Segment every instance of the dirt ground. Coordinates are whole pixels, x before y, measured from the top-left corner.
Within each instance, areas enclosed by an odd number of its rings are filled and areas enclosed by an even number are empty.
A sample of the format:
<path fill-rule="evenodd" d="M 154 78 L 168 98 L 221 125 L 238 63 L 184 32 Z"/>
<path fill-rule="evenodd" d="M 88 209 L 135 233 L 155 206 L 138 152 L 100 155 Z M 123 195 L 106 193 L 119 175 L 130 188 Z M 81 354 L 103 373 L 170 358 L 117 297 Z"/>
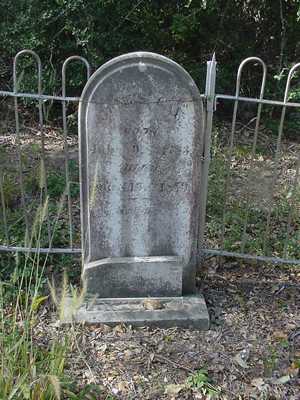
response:
<path fill-rule="evenodd" d="M 129 326 L 73 326 L 72 331 L 72 351 L 69 356 L 68 365 L 69 375 L 83 386 L 87 384 L 101 385 L 103 395 L 94 395 L 96 399 L 209 399 L 205 389 L 213 388 L 215 392 L 214 399 L 281 399 L 296 400 L 300 399 L 300 271 L 298 267 L 284 267 L 242 263 L 228 260 L 221 265 L 215 258 L 208 261 L 198 279 L 199 290 L 203 291 L 208 305 L 211 319 L 211 327 L 209 331 L 203 332 L 173 328 L 164 330 L 143 328 L 135 329 Z M 36 328 L 37 340 L 49 341 L 56 335 L 62 336 L 66 328 L 58 325 L 50 306 L 48 312 L 43 311 L 40 323 Z M 204 383 L 198 370 L 206 369 L 205 375 L 210 383 Z"/>

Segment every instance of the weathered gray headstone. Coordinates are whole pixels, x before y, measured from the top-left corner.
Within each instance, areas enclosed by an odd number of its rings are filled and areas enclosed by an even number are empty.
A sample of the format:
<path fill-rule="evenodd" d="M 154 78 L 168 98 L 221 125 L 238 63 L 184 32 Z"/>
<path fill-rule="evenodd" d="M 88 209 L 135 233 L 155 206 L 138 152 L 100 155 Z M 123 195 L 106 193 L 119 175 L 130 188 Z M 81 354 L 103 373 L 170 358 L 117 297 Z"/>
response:
<path fill-rule="evenodd" d="M 195 293 L 195 274 L 198 233 L 201 161 L 203 150 L 203 111 L 202 100 L 194 81 L 184 69 L 174 62 L 162 56 L 153 53 L 139 52 L 120 56 L 100 67 L 89 80 L 82 95 L 79 114 L 81 171 L 82 240 L 84 264 L 83 277 L 86 283 L 87 294 L 98 298 L 157 297 L 181 296 Z"/>

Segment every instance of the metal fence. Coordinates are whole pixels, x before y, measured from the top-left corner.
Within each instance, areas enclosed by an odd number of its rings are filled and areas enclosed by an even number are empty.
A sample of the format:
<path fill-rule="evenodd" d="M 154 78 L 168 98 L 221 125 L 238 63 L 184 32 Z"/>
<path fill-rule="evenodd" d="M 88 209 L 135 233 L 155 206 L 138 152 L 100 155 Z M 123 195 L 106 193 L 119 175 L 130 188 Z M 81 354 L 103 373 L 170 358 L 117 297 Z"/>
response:
<path fill-rule="evenodd" d="M 299 110 L 300 103 L 290 101 L 291 83 L 300 64 L 296 64 L 289 72 L 283 102 L 265 99 L 267 69 L 265 63 L 257 57 L 246 58 L 239 66 L 234 95 L 215 94 L 216 62 L 215 57 L 207 63 L 206 89 L 203 97 L 205 101 L 205 144 L 202 156 L 203 171 L 201 184 L 203 196 L 199 199 L 201 212 L 200 257 L 214 255 L 245 258 L 278 263 L 300 264 L 300 232 L 299 207 L 300 193 L 299 186 L 300 142 L 297 138 L 289 139 L 284 135 L 287 111 L 291 109 Z M 65 253 L 73 254 L 80 253 L 79 201 L 72 185 L 78 186 L 78 176 L 74 176 L 74 165 L 69 163 L 74 160 L 70 154 L 69 142 L 72 141 L 73 153 L 77 152 L 76 136 L 68 135 L 68 106 L 79 102 L 81 97 L 67 97 L 66 76 L 68 65 L 73 62 L 82 62 L 86 69 L 86 80 L 90 75 L 90 65 L 84 58 L 76 56 L 70 57 L 62 65 L 61 95 L 44 95 L 42 88 L 42 67 L 39 55 L 29 50 L 23 50 L 14 57 L 13 70 L 13 91 L 0 91 L 0 95 L 6 100 L 13 98 L 14 127 L 11 134 L 4 131 L 0 136 L 0 144 L 9 160 L 2 160 L 0 179 L 0 201 L 2 216 L 0 224 L 0 251 L 18 252 Z M 59 150 L 63 159 L 62 165 L 55 158 L 51 160 L 51 151 L 47 143 L 55 141 L 48 133 L 49 129 L 44 122 L 44 105 L 49 101 L 61 104 L 62 125 L 55 137 L 60 144 Z M 37 126 L 31 140 L 31 151 L 35 150 L 34 144 L 39 143 L 38 154 L 26 160 L 26 127 L 20 123 L 20 116 L 25 110 L 18 105 L 22 98 L 37 102 Z M 19 91 L 20 79 L 17 74 L 18 60 L 24 56 L 31 56 L 36 61 L 38 84 L 37 93 L 23 93 Z M 242 77 L 244 69 L 257 64 L 262 70 L 259 95 L 255 97 L 241 97 Z M 57 198 L 48 202 L 44 210 L 45 222 L 38 246 L 33 246 L 27 236 L 34 223 L 32 215 L 37 205 L 52 197 Z M 230 103 L 233 107 L 231 123 L 212 123 L 222 103 Z M 267 126 L 272 117 L 265 110 L 268 106 L 281 109 L 278 126 L 270 130 Z M 244 104 L 249 104 L 255 112 L 248 121 L 239 117 L 240 107 Z M 34 169 L 38 195 L 29 195 L 28 182 L 33 183 L 27 168 Z M 57 223 L 63 237 L 55 237 L 54 227 Z M 61 207 L 60 217 L 55 217 L 56 207 Z M 16 169 L 9 172 L 10 164 Z M 61 204 L 62 197 L 66 202 Z M 75 156 L 75 171 L 77 161 Z"/>
<path fill-rule="evenodd" d="M 300 189 L 299 185 L 300 143 L 299 138 L 288 139 L 284 132 L 287 110 L 293 108 L 299 111 L 300 103 L 290 101 L 292 79 L 300 67 L 300 63 L 293 66 L 288 74 L 283 101 L 265 99 L 267 68 L 261 58 L 251 57 L 242 61 L 238 69 L 234 95 L 214 94 L 215 110 L 219 107 L 220 102 L 233 102 L 232 120 L 227 130 L 223 127 L 218 143 L 214 143 L 212 151 L 213 155 L 210 166 L 209 182 L 212 188 L 208 189 L 209 205 L 206 213 L 207 227 L 206 237 L 208 241 L 203 247 L 203 254 L 250 259 L 277 263 L 300 264 Z M 261 78 L 259 94 L 256 98 L 241 96 L 241 82 L 245 66 L 255 64 L 261 67 Z M 252 104 L 255 108 L 255 115 L 246 123 L 238 124 L 238 110 L 241 104 Z M 278 126 L 273 126 L 273 130 L 265 129 L 272 118 L 271 113 L 263 113 L 267 105 L 281 109 Z M 215 132 L 208 129 L 206 133 L 206 140 L 211 142 L 210 131 L 214 137 Z M 247 138 L 239 136 L 241 129 Z M 208 79 L 210 74 L 208 67 Z M 219 202 L 219 208 L 215 206 Z"/>
<path fill-rule="evenodd" d="M 12 97 L 14 101 L 14 109 L 15 131 L 13 135 L 16 149 L 17 161 L 17 178 L 19 186 L 19 192 L 13 193 L 20 198 L 22 215 L 16 222 L 24 222 L 24 227 L 23 232 L 20 228 L 20 234 L 24 239 L 24 245 L 20 247 L 20 243 L 12 243 L 10 232 L 10 225 L 8 222 L 8 210 L 5 197 L 5 171 L 2 164 L 2 170 L 0 174 L 0 187 L 2 215 L 3 216 L 1 226 L 3 234 L 4 233 L 0 247 L 0 251 L 13 251 L 51 253 L 81 253 L 80 244 L 75 247 L 73 238 L 74 234 L 73 214 L 71 196 L 71 184 L 70 175 L 68 138 L 67 105 L 70 103 L 78 103 L 81 97 L 68 97 L 66 94 L 66 75 L 69 64 L 73 62 L 82 62 L 86 68 L 86 79 L 90 78 L 91 70 L 90 64 L 85 58 L 78 56 L 73 56 L 66 59 L 62 66 L 61 77 L 61 96 L 47 95 L 43 94 L 42 87 L 42 66 L 40 58 L 36 53 L 30 50 L 23 50 L 14 57 L 13 66 L 13 91 L 0 91 L 0 96 L 4 96 L 5 98 Z M 49 164 L 46 158 L 45 139 L 45 130 L 43 106 L 46 102 L 53 101 L 61 103 L 62 121 L 62 133 L 63 143 L 65 187 L 63 191 L 65 195 L 67 206 L 68 244 L 61 248 L 56 248 L 52 246 L 53 242 L 53 233 L 51 226 L 49 211 L 47 206 L 45 219 L 46 221 L 47 238 L 46 245 L 37 247 L 30 246 L 30 240 L 28 234 L 32 228 L 32 221 L 29 221 L 29 203 L 32 199 L 26 196 L 24 180 L 25 170 L 22 155 L 23 151 L 21 142 L 24 137 L 21 132 L 19 104 L 19 98 L 25 99 L 29 99 L 37 102 L 38 114 L 38 124 L 37 128 L 38 134 L 36 138 L 40 145 L 39 158 L 39 176 L 35 178 L 39 180 L 40 197 L 41 203 L 45 202 L 48 198 L 49 174 Z M 19 92 L 19 88 L 21 81 L 17 73 L 18 62 L 21 57 L 30 55 L 36 61 L 38 89 L 37 87 L 37 93 L 23 93 Z M 2 136 L 2 147 L 5 143 L 4 136 Z"/>

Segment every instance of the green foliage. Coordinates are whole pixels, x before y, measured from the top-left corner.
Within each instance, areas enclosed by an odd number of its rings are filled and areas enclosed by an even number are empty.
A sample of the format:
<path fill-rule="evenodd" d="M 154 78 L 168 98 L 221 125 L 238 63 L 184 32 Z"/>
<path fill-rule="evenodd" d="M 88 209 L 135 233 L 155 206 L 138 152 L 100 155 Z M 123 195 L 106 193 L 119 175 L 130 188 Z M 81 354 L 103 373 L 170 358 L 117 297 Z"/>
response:
<path fill-rule="evenodd" d="M 48 165 L 47 184 L 49 200 L 47 204 L 47 212 L 49 216 L 49 220 L 50 228 L 55 223 L 57 228 L 53 231 L 52 246 L 65 246 L 69 244 L 68 212 L 63 213 L 57 221 L 56 217 L 59 207 L 67 208 L 66 201 L 66 181 L 64 171 L 64 165 Z M 1 182 L 3 187 L 4 202 L 6 207 L 6 215 L 9 233 L 9 240 L 10 244 L 15 244 L 24 245 L 24 240 L 26 236 L 26 229 L 23 211 L 21 204 L 21 194 L 17 171 L 13 169 L 13 163 L 7 161 L 7 168 Z M 30 227 L 34 222 L 34 217 L 41 201 L 45 196 L 43 175 L 39 160 L 37 161 L 32 157 L 26 156 L 23 161 L 23 170 L 26 171 L 23 175 L 23 180 L 25 195 L 25 204 Z M 72 202 L 79 202 L 78 164 L 75 160 L 69 160 L 70 193 Z M 40 243 L 41 247 L 48 247 L 49 240 L 48 233 L 48 224 L 46 221 L 41 228 Z M 0 224 L 0 244 L 6 243 L 6 236 L 4 228 L 4 224 Z M 79 232 L 77 232 L 74 239 L 79 241 Z M 2 204 L 0 201 L 0 212 L 2 217 Z M 31 144 L 31 154 L 34 149 Z M 39 153 L 39 148 L 36 148 L 36 152 Z M 60 203 L 63 198 L 63 204 Z"/>
<path fill-rule="evenodd" d="M 91 400 L 102 399 L 103 397 L 103 400 L 109 399 L 109 397 L 105 397 L 101 388 L 97 385 L 91 384 L 87 384 L 85 387 L 78 392 L 74 393 L 75 392 L 68 391 L 66 394 L 69 396 L 68 399 L 73 400 Z"/>
<path fill-rule="evenodd" d="M 46 278 L 45 270 L 49 262 L 54 262 L 48 254 L 43 256 L 37 252 L 32 254 L 28 253 L 20 255 L 7 254 L 5 258 L 0 257 L 0 266 L 5 268 L 0 268 L 0 348 L 1 352 L 0 367 L 0 398 L 16 400 L 51 400 L 70 399 L 77 400 L 106 398 L 102 388 L 91 384 L 81 389 L 68 375 L 67 357 L 70 352 L 71 343 L 75 340 L 70 329 L 60 335 L 55 335 L 49 341 L 41 340 L 35 330 L 40 318 L 39 313 L 50 296 L 44 294 Z M 41 247 L 42 228 L 45 222 L 48 205 L 47 201 L 38 205 L 30 237 L 26 239 L 31 247 Z M 62 291 L 67 292 L 66 279 L 65 279 Z M 58 221 L 62 209 L 56 209 Z"/>
<path fill-rule="evenodd" d="M 272 376 L 273 371 L 275 370 L 278 363 L 278 353 L 275 347 L 271 345 L 269 345 L 267 350 L 267 354 L 266 356 L 263 360 L 264 371 L 264 375 L 269 377 Z"/>
<path fill-rule="evenodd" d="M 52 172 L 47 176 L 48 192 L 49 196 L 54 197 L 60 197 L 64 192 L 66 185 L 66 183 L 64 175 L 56 172 Z"/>
<path fill-rule="evenodd" d="M 203 70 L 209 57 L 216 51 L 219 64 L 218 82 L 219 90 L 230 91 L 234 82 L 233 72 L 242 59 L 251 55 L 261 56 L 271 67 L 272 75 L 278 75 L 278 70 L 287 67 L 299 57 L 299 46 L 300 26 L 297 15 L 299 7 L 298 1 L 282 1 L 283 21 L 278 7 L 271 2 L 252 0 L 212 0 L 208 1 L 188 0 L 167 1 L 163 0 L 132 1 L 128 0 L 52 0 L 48 1 L 32 0 L 3 0 L 0 25 L 0 47 L 1 61 L 0 80 L 8 77 L 11 59 L 20 49 L 27 48 L 37 51 L 44 64 L 44 86 L 47 91 L 60 92 L 60 66 L 65 58 L 76 53 L 86 57 L 94 66 L 98 66 L 105 61 L 123 53 L 139 50 L 146 50 L 161 53 L 173 58 L 184 66 L 189 71 L 199 84 L 203 85 Z M 70 95 L 80 92 L 85 80 L 84 71 L 78 62 L 68 70 L 68 91 Z M 24 57 L 20 62 L 19 74 L 24 72 L 21 85 L 22 90 L 36 87 L 33 71 L 32 61 Z M 258 70 L 243 89 L 247 93 L 249 85 L 256 86 Z M 275 79 L 271 86 L 278 87 Z"/>
<path fill-rule="evenodd" d="M 6 205 L 6 207 L 13 208 L 17 199 L 19 195 L 19 190 L 18 186 L 12 176 L 8 175 L 4 175 L 2 183 L 3 187 L 3 191 L 4 201 Z"/>
<path fill-rule="evenodd" d="M 249 254 L 282 256 L 296 259 L 300 258 L 299 223 L 297 216 L 300 195 L 299 188 L 291 189 L 291 184 L 286 180 L 277 187 L 276 196 L 271 200 L 270 176 L 266 178 L 264 174 L 265 162 L 270 156 L 270 149 L 268 154 L 265 149 L 258 148 L 256 156 L 256 163 L 260 159 L 258 166 L 253 173 L 251 165 L 251 146 L 236 145 L 232 154 L 232 162 L 228 166 L 228 147 L 220 144 L 221 140 L 219 136 L 222 129 L 217 127 L 213 135 L 212 152 L 212 159 L 210 164 L 207 206 L 207 239 L 210 247 L 217 248 L 220 244 L 223 223 L 225 233 L 224 238 L 223 249 L 229 251 L 244 252 Z M 266 235 L 266 229 L 270 202 L 271 202 L 270 225 L 269 236 Z M 287 221 L 291 218 L 291 224 L 289 234 L 287 232 Z M 228 180 L 227 195 L 225 199 L 225 184 L 227 178 Z M 230 170 L 229 179 L 226 173 Z M 271 175 L 275 171 L 271 169 Z"/>
<path fill-rule="evenodd" d="M 196 372 L 190 375 L 187 379 L 187 384 L 190 388 L 195 389 L 201 392 L 204 395 L 209 397 L 206 398 L 212 398 L 217 395 L 220 394 L 220 390 L 214 386 L 211 382 L 211 380 L 208 375 L 208 373 L 206 369 L 201 369 Z"/>
<path fill-rule="evenodd" d="M 33 328 L 36 323 L 38 309 L 46 299 L 45 295 L 40 297 L 39 293 L 42 283 L 43 269 L 36 268 L 36 264 L 27 253 L 25 257 L 22 272 L 17 267 L 11 277 L 11 282 L 17 289 L 11 300 L 10 313 L 6 310 L 7 299 L 12 289 L 9 282 L 0 280 L 0 311 L 1 315 L 0 328 L 0 346 L 2 355 L 0 365 L 0 398 L 23 399 L 59 399 L 62 387 L 61 382 L 63 375 L 67 346 L 65 341 L 54 341 L 50 347 L 46 349 L 33 344 Z M 39 215 L 37 219 L 42 223 L 41 215 L 45 215 L 41 207 L 37 212 Z M 35 255 L 35 261 L 38 261 L 38 255 Z"/>
<path fill-rule="evenodd" d="M 64 192 L 66 188 L 66 182 L 65 175 L 61 173 L 52 170 L 48 175 L 47 177 L 48 193 L 50 197 L 54 198 L 58 198 L 63 195 Z M 78 183 L 70 182 L 70 194 L 72 198 L 75 198 L 79 196 L 79 185 Z"/>
<path fill-rule="evenodd" d="M 1 281 L 0 286 L 0 347 L 1 351 L 0 370 L 0 398 L 18 400 L 58 400 L 64 398 L 78 400 L 102 398 L 103 390 L 97 385 L 88 385 L 81 390 L 77 385 L 66 373 L 66 364 L 71 339 L 71 335 L 66 334 L 55 338 L 46 346 L 34 337 L 35 327 L 38 320 L 38 312 L 49 296 L 32 295 L 32 291 L 36 294 L 39 290 L 39 284 L 34 284 L 22 276 L 19 281 L 19 289 L 11 303 L 9 313 L 5 309 L 6 289 Z"/>

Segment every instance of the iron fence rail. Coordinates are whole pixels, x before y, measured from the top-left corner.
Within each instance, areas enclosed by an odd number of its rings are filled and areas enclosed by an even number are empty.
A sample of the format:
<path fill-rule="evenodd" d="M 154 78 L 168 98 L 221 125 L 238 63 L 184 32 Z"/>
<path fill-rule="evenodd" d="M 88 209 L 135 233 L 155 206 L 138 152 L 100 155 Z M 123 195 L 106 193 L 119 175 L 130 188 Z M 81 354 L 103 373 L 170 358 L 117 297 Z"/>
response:
<path fill-rule="evenodd" d="M 214 108 L 217 109 L 218 100 L 226 100 L 246 102 L 250 103 L 270 105 L 277 106 L 284 106 L 294 108 L 300 108 L 300 103 L 288 101 L 287 102 L 268 99 L 263 99 L 247 97 L 230 95 L 220 94 L 216 94 L 214 98 L 215 98 L 215 102 Z M 16 93 L 12 91 L 6 91 L 0 90 L 0 96 L 4 97 L 8 97 L 27 98 L 34 100 L 40 100 L 47 101 L 47 100 L 51 101 L 80 102 L 80 97 L 64 96 L 49 95 L 43 94 L 40 95 L 32 93 L 23 93 L 25 92 Z M 207 95 L 202 94 L 201 98 L 207 99 Z"/>
<path fill-rule="evenodd" d="M 69 153 L 68 145 L 67 102 L 80 102 L 80 97 L 71 97 L 66 95 L 66 77 L 68 65 L 73 62 L 80 62 L 86 67 L 86 82 L 89 78 L 91 73 L 91 66 L 85 58 L 78 56 L 71 56 L 64 61 L 61 72 L 61 96 L 47 95 L 43 94 L 42 89 L 42 66 L 40 58 L 37 53 L 30 50 L 22 50 L 14 57 L 13 64 L 13 91 L 0 91 L 0 96 L 8 97 L 12 97 L 14 101 L 15 127 L 18 164 L 18 178 L 20 189 L 20 196 L 26 230 L 25 237 L 27 236 L 30 228 L 29 225 L 24 184 L 24 170 L 22 158 L 21 139 L 19 111 L 18 99 L 23 98 L 37 101 L 39 121 L 38 126 L 41 150 L 40 155 L 41 166 L 40 170 L 42 175 L 40 178 L 41 182 L 41 199 L 43 203 L 48 197 L 47 170 L 47 165 L 45 147 L 44 122 L 43 109 L 43 102 L 50 100 L 53 101 L 60 101 L 62 105 L 63 137 L 64 163 L 68 217 L 69 237 L 69 248 L 56 249 L 51 247 L 51 225 L 49 219 L 48 208 L 46 211 L 46 222 L 47 226 L 49 247 L 33 248 L 26 246 L 11 246 L 9 243 L 9 231 L 3 184 L 3 170 L 0 174 L 0 202 L 2 210 L 5 235 L 7 245 L 0 245 L 0 251 L 38 252 L 43 253 L 49 252 L 56 253 L 76 253 L 79 249 L 73 249 L 73 235 L 72 206 L 70 190 Z M 25 93 L 19 92 L 19 88 L 21 80 L 18 76 L 18 60 L 24 56 L 29 56 L 33 58 L 36 64 L 38 88 L 36 93 Z"/>
<path fill-rule="evenodd" d="M 286 84 L 283 101 L 277 101 L 264 99 L 267 69 L 265 63 L 260 59 L 256 57 L 252 57 L 245 59 L 240 65 L 237 74 L 235 96 L 215 94 L 215 105 L 219 99 L 233 101 L 234 105 L 229 140 L 225 165 L 225 174 L 223 212 L 219 245 L 220 249 L 204 249 L 202 253 L 209 254 L 239 257 L 247 259 L 254 259 L 278 263 L 299 264 L 299 259 L 290 260 L 288 257 L 288 242 L 291 236 L 292 216 L 294 213 L 299 221 L 298 205 L 300 200 L 297 196 L 297 188 L 299 179 L 300 161 L 300 152 L 298 152 L 294 177 L 291 186 L 291 200 L 289 207 L 286 223 L 286 232 L 284 242 L 282 257 L 269 257 L 267 254 L 267 249 L 272 229 L 271 224 L 272 212 L 275 202 L 275 192 L 279 174 L 279 166 L 282 149 L 281 150 L 286 111 L 288 107 L 295 107 L 300 108 L 300 103 L 290 102 L 289 100 L 291 81 L 300 66 L 300 63 L 294 65 L 289 72 Z M 252 170 L 254 166 L 257 149 L 257 142 L 261 123 L 262 105 L 281 106 L 282 108 L 277 134 L 275 154 L 273 158 L 273 171 L 271 180 L 268 206 L 266 216 L 266 224 L 263 239 L 262 255 L 257 255 L 253 256 L 245 253 L 245 249 L 248 238 L 247 231 L 249 223 L 249 215 L 252 208 L 250 188 L 247 192 L 244 206 L 245 208 L 245 215 L 242 222 L 243 226 L 242 233 L 240 240 L 240 252 L 231 252 L 225 251 L 224 246 L 226 231 L 226 219 L 228 212 L 229 204 L 229 187 L 232 180 L 231 174 L 234 148 L 235 148 L 234 140 L 236 133 L 237 114 L 240 101 L 244 102 L 253 103 L 257 105 L 255 120 L 252 147 L 249 158 L 250 170 Z M 259 98 L 240 97 L 241 78 L 244 67 L 249 63 L 254 62 L 262 67 L 262 74 Z M 298 244 L 300 244 L 300 232 L 298 227 Z"/>
<path fill-rule="evenodd" d="M 82 251 L 81 248 L 74 248 L 66 247 L 62 248 L 48 247 L 34 247 L 22 246 L 18 246 L 0 245 L 0 252 L 9 252 L 18 253 L 16 252 L 27 253 L 56 254 L 81 254 Z"/>
<path fill-rule="evenodd" d="M 267 72 L 267 68 L 264 62 L 256 57 L 250 57 L 242 61 L 237 72 L 235 94 L 231 95 L 215 93 L 216 67 L 215 55 L 207 64 L 206 89 L 201 96 L 204 100 L 205 110 L 205 134 L 204 153 L 200 155 L 203 165 L 202 179 L 201 183 L 203 190 L 200 200 L 200 216 L 201 220 L 199 258 L 214 256 L 234 257 L 275 263 L 300 264 L 300 259 L 292 259 L 288 258 L 287 243 L 293 233 L 291 228 L 293 223 L 294 210 L 297 206 L 297 190 L 300 171 L 300 153 L 297 160 L 292 185 L 292 200 L 286 222 L 286 233 L 282 257 L 267 255 L 267 244 L 271 229 L 271 218 L 281 152 L 281 145 L 287 108 L 300 108 L 300 103 L 289 101 L 291 82 L 300 66 L 300 63 L 294 65 L 289 72 L 283 100 L 279 101 L 264 98 Z M 257 143 L 261 127 L 262 109 L 265 105 L 282 107 L 277 136 L 270 196 L 271 200 L 267 211 L 263 250 L 263 255 L 247 254 L 246 249 L 248 238 L 247 232 L 251 207 L 251 200 L 250 193 L 246 194 L 244 218 L 242 222 L 242 231 L 240 243 L 240 251 L 228 251 L 223 247 L 226 236 L 226 217 L 229 206 L 229 190 L 232 179 L 231 167 L 235 145 L 235 137 L 237 129 L 237 116 L 240 103 L 249 103 L 257 106 L 255 119 L 255 124 L 249 160 L 251 170 L 253 167 L 257 149 Z M 16 245 L 10 241 L 10 229 L 7 214 L 3 181 L 4 171 L 0 172 L 0 203 L 2 210 L 2 223 L 4 234 L 3 242 L 0 246 L 0 252 L 34 252 L 60 254 L 81 254 L 81 250 L 74 242 L 73 206 L 71 199 L 69 159 L 67 108 L 68 103 L 80 103 L 81 97 L 67 96 L 67 82 L 66 77 L 69 64 L 75 62 L 82 63 L 86 71 L 86 80 L 90 78 L 91 68 L 87 60 L 82 57 L 74 56 L 67 58 L 63 64 L 61 75 L 61 95 L 49 95 L 43 93 L 42 84 L 42 65 L 39 56 L 31 50 L 23 50 L 15 56 L 13 64 L 13 91 L 6 91 L 0 90 L 0 96 L 13 98 L 14 104 L 15 127 L 18 179 L 20 190 L 20 199 L 27 233 L 29 229 L 29 225 L 24 183 L 24 169 L 22 157 L 19 99 L 29 99 L 37 101 L 39 138 L 41 151 L 40 158 L 43 173 L 41 189 L 42 200 L 48 199 L 47 164 L 47 159 L 45 147 L 45 130 L 43 110 L 43 103 L 47 101 L 57 101 L 61 103 L 64 168 L 66 202 L 68 226 L 68 247 L 51 246 L 51 222 L 47 211 L 46 220 L 49 243 L 48 247 L 36 247 Z M 224 197 L 221 224 L 218 241 L 215 248 L 207 248 L 204 238 L 205 234 L 204 229 L 207 212 L 207 189 L 209 182 L 209 173 L 212 135 L 213 129 L 213 116 L 218 106 L 219 101 L 226 101 L 233 102 L 233 112 L 229 137 L 229 145 L 226 150 L 224 189 L 223 190 Z M 20 81 L 17 74 L 18 60 L 24 56 L 31 56 L 36 63 L 38 83 L 37 93 L 24 93 L 19 91 Z M 259 97 L 245 97 L 240 95 L 242 76 L 244 69 L 247 64 L 255 64 L 260 66 L 262 71 L 260 89 Z M 297 208 L 296 216 L 299 217 Z"/>
<path fill-rule="evenodd" d="M 278 265 L 279 264 L 294 265 L 298 265 L 300 264 L 300 260 L 294 259 L 286 259 L 278 257 L 274 257 L 262 256 L 248 254 L 236 252 L 232 252 L 223 250 L 213 249 L 204 249 L 203 248 L 202 253 L 204 257 L 216 256 L 221 257 L 227 257 L 236 259 L 236 258 L 240 259 L 256 261 L 266 263 Z M 204 258 L 200 255 L 200 260 Z"/>
<path fill-rule="evenodd" d="M 49 100 L 54 101 L 78 102 L 80 101 L 80 97 L 59 96 L 53 95 L 38 94 L 30 93 L 16 92 L 18 93 L 7 91 L 0 91 L 0 96 L 7 97 L 28 98 L 34 100 L 41 100 L 45 101 Z"/>
<path fill-rule="evenodd" d="M 237 96 L 221 94 L 216 94 L 215 98 L 215 102 L 217 103 L 219 99 L 224 100 L 238 101 L 251 103 L 268 105 L 277 106 L 284 106 L 294 108 L 300 108 L 300 103 L 288 101 L 287 102 L 283 101 L 277 101 L 269 99 L 250 98 L 250 97 Z M 217 108 L 217 106 L 214 107 Z"/>

